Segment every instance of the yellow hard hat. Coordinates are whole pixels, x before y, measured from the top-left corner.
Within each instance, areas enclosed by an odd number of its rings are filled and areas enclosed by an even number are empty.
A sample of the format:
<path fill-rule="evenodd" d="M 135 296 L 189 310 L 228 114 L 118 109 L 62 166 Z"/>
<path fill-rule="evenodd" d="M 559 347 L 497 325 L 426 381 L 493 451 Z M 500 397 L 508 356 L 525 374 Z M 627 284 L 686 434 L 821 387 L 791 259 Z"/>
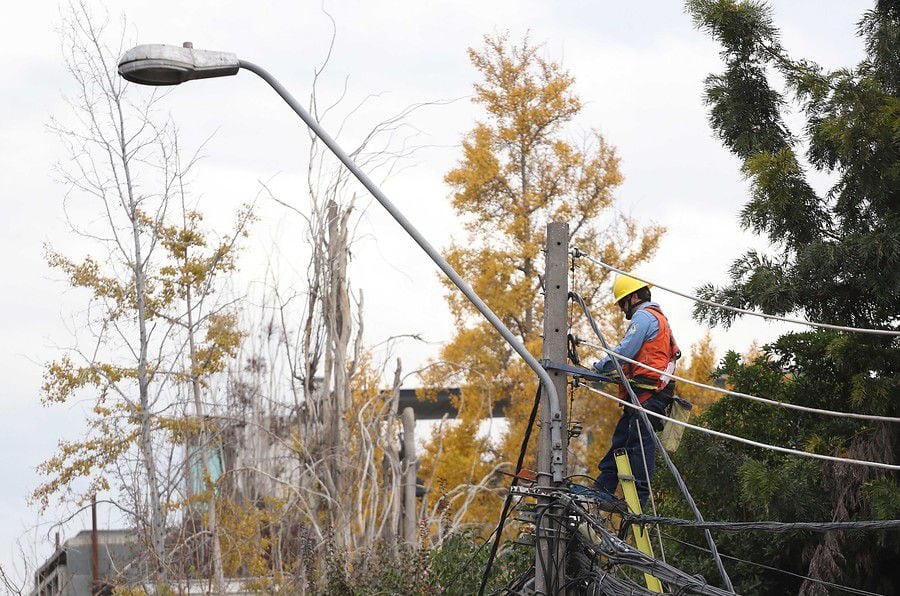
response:
<path fill-rule="evenodd" d="M 617 302 L 623 298 L 643 287 L 649 288 L 653 286 L 647 283 L 626 275 L 618 274 L 614 281 L 613 287 L 614 301 Z"/>

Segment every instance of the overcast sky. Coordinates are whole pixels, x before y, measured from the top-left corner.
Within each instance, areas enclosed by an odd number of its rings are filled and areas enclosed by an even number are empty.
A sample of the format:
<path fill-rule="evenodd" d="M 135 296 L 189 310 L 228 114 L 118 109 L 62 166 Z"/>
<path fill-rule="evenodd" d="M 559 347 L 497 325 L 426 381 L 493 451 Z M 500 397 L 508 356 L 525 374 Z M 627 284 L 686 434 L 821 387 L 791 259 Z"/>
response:
<path fill-rule="evenodd" d="M 599 129 L 619 151 L 625 181 L 618 194 L 618 207 L 643 222 L 661 223 L 668 229 L 656 258 L 639 271 L 665 285 L 690 290 L 705 282 L 722 283 L 729 263 L 749 247 L 766 246 L 739 229 L 737 214 L 747 195 L 738 164 L 711 134 L 701 98 L 703 78 L 720 69 L 716 45 L 692 27 L 679 2 L 567 1 L 325 1 L 338 26 L 334 53 L 320 89 L 324 99 L 335 98 L 349 75 L 347 107 L 377 93 L 340 138 L 349 147 L 367 127 L 412 103 L 463 98 L 450 104 L 425 108 L 412 117 L 422 150 L 383 186 L 388 195 L 439 248 L 464 237 L 449 205 L 449 191 L 441 179 L 460 156 L 459 141 L 482 114 L 468 100 L 475 77 L 465 49 L 479 44 L 483 35 L 508 30 L 516 40 L 528 30 L 548 58 L 562 61 L 576 78 L 576 90 L 586 105 L 573 130 Z M 0 218 L 6 222 L 1 239 L 0 311 L 2 318 L 0 450 L 0 563 L 17 559 L 16 539 L 43 557 L 48 552 L 47 525 L 57 514 L 40 517 L 24 500 L 38 482 L 34 467 L 51 454 L 58 438 L 77 438 L 81 413 L 77 405 L 42 409 L 38 400 L 42 364 L 70 342 L 74 313 L 84 305 L 84 295 L 67 291 L 42 260 L 43 243 L 68 244 L 62 209 L 65 188 L 55 181 L 51 166 L 64 156 L 58 141 L 45 130 L 49 117 L 66 115 L 64 95 L 74 90 L 63 65 L 58 36 L 59 10 L 54 1 L 18 2 L 5 10 L 0 41 Z M 174 89 L 162 104 L 179 126 L 183 146 L 195 147 L 212 134 L 193 186 L 211 223 L 228 222 L 233 207 L 257 195 L 263 179 L 281 199 L 303 205 L 303 162 L 309 139 L 296 116 L 256 76 L 244 72 L 233 78 L 198 82 Z M 313 69 L 325 56 L 331 25 L 316 0 L 239 2 L 223 0 L 108 2 L 114 29 L 121 14 L 128 18 L 127 38 L 139 43 L 194 43 L 195 47 L 231 51 L 270 70 L 303 101 L 308 96 Z M 394 334 L 419 333 L 432 342 L 446 341 L 453 332 L 435 267 L 379 206 L 364 198 L 359 203 L 366 207 L 354 253 L 352 284 L 365 292 L 367 340 L 373 345 Z M 775 17 L 788 51 L 832 68 L 856 63 L 863 53 L 854 25 L 870 2 L 835 0 L 774 1 Z M 301 234 L 299 225 L 281 208 L 265 202 L 243 269 L 244 276 L 260 270 L 274 244 L 284 245 Z M 712 331 L 719 353 L 776 337 L 781 328 L 755 320 Z M 657 293 L 683 346 L 696 341 L 706 331 L 691 320 L 689 302 Z M 436 345 L 408 344 L 395 349 L 409 371 L 433 355 Z M 86 521 L 82 515 L 63 528 L 64 537 L 74 535 Z M 284 259 L 296 258 L 285 248 Z"/>

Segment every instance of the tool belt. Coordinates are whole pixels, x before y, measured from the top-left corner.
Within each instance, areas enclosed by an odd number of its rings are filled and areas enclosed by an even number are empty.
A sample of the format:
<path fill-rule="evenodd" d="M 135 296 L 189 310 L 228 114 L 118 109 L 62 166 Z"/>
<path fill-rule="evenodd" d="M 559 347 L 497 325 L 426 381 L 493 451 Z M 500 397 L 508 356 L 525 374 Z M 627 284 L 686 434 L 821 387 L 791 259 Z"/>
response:
<path fill-rule="evenodd" d="M 629 383 L 633 389 L 643 392 L 650 392 L 656 395 L 663 397 L 664 401 L 668 404 L 674 396 L 675 381 L 671 380 L 660 390 L 658 387 L 659 381 L 652 377 L 639 375 L 629 380 Z"/>
<path fill-rule="evenodd" d="M 629 384 L 642 403 L 654 395 L 659 396 L 662 398 L 667 407 L 674 396 L 675 380 L 670 380 L 665 387 L 659 390 L 658 385 L 658 380 L 652 377 L 639 375 L 628 380 Z M 618 381 L 618 374 L 614 372 L 609 375 Z M 642 395 L 646 395 L 652 394 L 641 400 Z M 624 387 L 620 390 L 625 393 Z"/>

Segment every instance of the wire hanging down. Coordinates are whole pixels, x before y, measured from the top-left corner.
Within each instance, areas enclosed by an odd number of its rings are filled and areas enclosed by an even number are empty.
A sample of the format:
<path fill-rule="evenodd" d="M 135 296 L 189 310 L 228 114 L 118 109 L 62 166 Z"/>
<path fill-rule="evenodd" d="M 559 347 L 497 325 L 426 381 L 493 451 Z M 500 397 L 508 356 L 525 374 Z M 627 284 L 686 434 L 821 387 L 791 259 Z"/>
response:
<path fill-rule="evenodd" d="M 542 393 L 542 386 L 539 382 L 527 426 L 524 433 L 510 490 L 505 498 L 499 521 L 492 533 L 494 538 L 488 561 L 482 575 L 482 579 L 478 594 L 483 596 L 494 560 L 502 537 L 503 530 L 513 496 L 512 488 L 517 486 L 526 455 L 531 434 L 534 427 Z M 482 546 L 492 539 L 490 535 Z M 481 548 L 470 557 L 471 561 Z"/>
<path fill-rule="evenodd" d="M 651 416 L 694 430 L 722 438 L 761 448 L 814 459 L 873 467 L 890 470 L 900 470 L 900 465 L 838 457 L 806 452 L 759 442 L 733 435 L 683 422 L 638 406 L 588 385 L 583 386 L 588 390 L 628 407 L 640 410 Z"/>
<path fill-rule="evenodd" d="M 576 248 L 572 252 L 573 256 L 577 258 L 582 257 L 593 263 L 613 272 L 629 276 L 663 290 L 700 303 L 747 315 L 790 323 L 840 331 L 892 336 L 900 336 L 900 331 L 881 329 L 864 328 L 827 324 L 763 313 L 711 301 L 670 288 L 615 267 L 588 255 Z"/>
<path fill-rule="evenodd" d="M 895 417 L 853 413 L 814 408 L 770 399 L 697 382 L 653 367 L 616 353 L 612 350 L 595 343 L 576 338 L 576 341 L 597 349 L 601 350 L 613 358 L 637 365 L 657 373 L 664 374 L 671 378 L 691 385 L 725 394 L 786 408 L 801 411 L 831 416 L 887 422 L 900 423 L 900 418 Z"/>

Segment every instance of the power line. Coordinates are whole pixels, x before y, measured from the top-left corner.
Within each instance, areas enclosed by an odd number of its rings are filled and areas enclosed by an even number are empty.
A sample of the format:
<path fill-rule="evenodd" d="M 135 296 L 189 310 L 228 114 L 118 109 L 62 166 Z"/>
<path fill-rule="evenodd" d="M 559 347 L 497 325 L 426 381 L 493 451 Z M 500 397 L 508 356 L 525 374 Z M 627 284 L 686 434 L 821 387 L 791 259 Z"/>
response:
<path fill-rule="evenodd" d="M 642 523 L 681 527 L 699 528 L 730 532 L 757 531 L 780 533 L 799 531 L 824 532 L 840 531 L 885 530 L 892 530 L 900 528 L 900 520 L 871 520 L 832 522 L 789 522 L 763 521 L 736 522 L 732 521 L 705 521 L 701 522 L 685 519 L 621 513 L 626 520 L 636 523 Z"/>
<path fill-rule="evenodd" d="M 672 568 L 651 555 L 637 551 L 621 542 L 620 538 L 600 524 L 566 493 L 556 493 L 556 501 L 564 503 L 570 515 L 574 513 L 594 531 L 594 536 L 577 531 L 573 536 L 587 547 L 594 557 L 601 556 L 612 565 L 626 565 L 658 577 L 678 590 L 674 593 L 697 593 L 722 592 L 706 585 L 705 580 L 698 576 L 685 576 L 684 572 Z M 900 527 L 900 520 L 853 521 L 849 522 L 797 522 L 793 523 L 771 522 L 700 522 L 689 520 L 622 513 L 623 521 L 630 523 L 665 525 L 733 531 L 761 530 L 770 532 L 809 531 L 887 530 Z M 738 562 L 756 566 L 855 594 L 870 596 L 875 593 L 806 576 L 722 553 L 721 557 Z M 600 588 L 612 577 L 607 571 L 601 572 L 601 576 L 592 577 L 595 570 L 592 566 L 590 573 L 578 575 L 568 584 L 592 580 L 601 582 L 591 587 Z M 606 593 L 614 594 L 625 593 L 643 594 L 648 592 L 628 581 Z M 666 533 L 662 533 L 666 538 L 704 552 L 711 552 L 706 548 L 680 540 Z"/>
<path fill-rule="evenodd" d="M 755 530 L 771 532 L 810 531 L 822 532 L 835 531 L 886 530 L 900 528 L 900 520 L 874 520 L 839 522 L 774 522 L 770 521 L 748 522 L 735 522 L 713 521 L 698 522 L 684 519 L 626 513 L 622 512 L 623 521 L 627 523 L 654 524 L 660 536 L 672 541 L 709 553 L 709 549 L 692 543 L 683 541 L 665 532 L 660 531 L 660 525 L 712 529 L 722 531 L 750 531 Z M 798 574 L 785 570 L 722 553 L 722 557 L 728 559 L 763 568 L 825 585 L 830 587 L 868 596 L 875 593 Z M 589 479 L 594 480 L 589 476 L 585 476 Z"/>
<path fill-rule="evenodd" d="M 790 323 L 840 331 L 892 336 L 900 336 L 900 331 L 844 326 L 815 322 L 757 312 L 708 300 L 670 288 L 628 272 L 624 271 L 588 255 L 576 248 L 572 252 L 573 256 L 585 258 L 591 262 L 613 272 L 628 276 L 679 296 L 704 304 L 743 314 Z"/>
<path fill-rule="evenodd" d="M 583 385 L 586 389 L 628 407 L 638 409 L 651 416 L 694 430 L 722 438 L 761 448 L 804 457 L 834 462 L 847 463 L 890 470 L 900 470 L 900 465 L 896 465 L 879 462 L 874 462 L 812 453 L 768 444 L 741 437 L 680 421 L 658 413 L 648 410 L 588 385 Z"/>
<path fill-rule="evenodd" d="M 842 585 L 796 573 L 790 571 L 753 561 L 722 553 L 721 557 L 731 560 L 786 575 L 820 584 L 835 589 L 845 591 L 849 593 L 867 596 L 880 596 L 876 593 L 865 590 Z M 663 531 L 662 535 L 668 540 L 705 552 L 710 552 L 706 548 L 677 538 Z"/>
<path fill-rule="evenodd" d="M 673 379 L 698 387 L 741 398 L 795 410 L 831 416 L 887 422 L 900 423 L 900 418 L 895 417 L 853 413 L 814 408 L 770 399 L 697 382 L 653 367 L 646 364 L 624 356 L 617 353 L 612 350 L 589 341 L 576 338 L 576 341 L 601 350 L 613 358 L 622 360 L 629 363 L 638 365 L 654 372 L 665 375 Z"/>
<path fill-rule="evenodd" d="M 675 594 L 707 594 L 711 596 L 719 596 L 735 593 L 729 582 L 727 591 L 709 585 L 703 577 L 691 575 L 636 549 L 625 542 L 593 518 L 581 505 L 566 494 L 558 494 L 557 501 L 562 502 L 570 514 L 574 513 L 582 521 L 597 535 L 589 540 L 580 531 L 574 534 L 576 538 L 593 552 L 594 556 L 602 556 L 611 564 L 623 564 L 653 576 L 675 588 Z M 613 594 L 630 593 L 643 594 L 648 593 L 641 588 L 633 592 L 612 590 L 601 592 Z"/>

